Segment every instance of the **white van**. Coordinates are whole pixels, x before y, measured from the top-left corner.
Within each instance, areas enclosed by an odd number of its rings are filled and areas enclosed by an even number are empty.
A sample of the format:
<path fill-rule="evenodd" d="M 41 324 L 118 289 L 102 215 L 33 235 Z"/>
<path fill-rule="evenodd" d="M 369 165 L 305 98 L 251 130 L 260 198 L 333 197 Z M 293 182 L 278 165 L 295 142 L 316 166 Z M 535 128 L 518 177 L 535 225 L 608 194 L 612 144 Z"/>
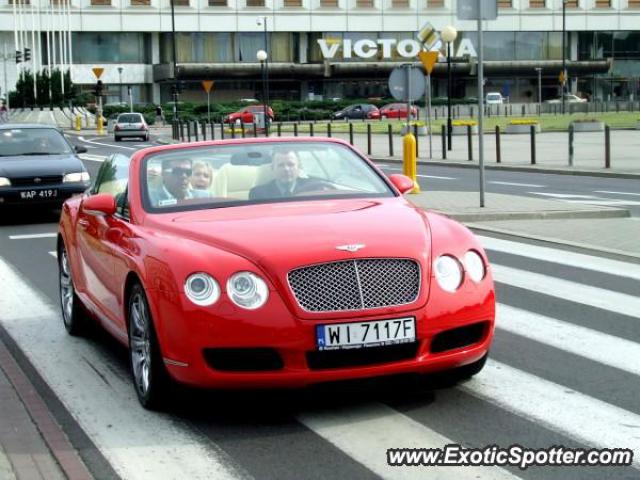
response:
<path fill-rule="evenodd" d="M 501 93 L 497 92 L 491 92 L 486 94 L 485 100 L 485 104 L 489 105 L 496 104 L 503 104 L 504 102 L 504 97 L 502 97 Z"/>

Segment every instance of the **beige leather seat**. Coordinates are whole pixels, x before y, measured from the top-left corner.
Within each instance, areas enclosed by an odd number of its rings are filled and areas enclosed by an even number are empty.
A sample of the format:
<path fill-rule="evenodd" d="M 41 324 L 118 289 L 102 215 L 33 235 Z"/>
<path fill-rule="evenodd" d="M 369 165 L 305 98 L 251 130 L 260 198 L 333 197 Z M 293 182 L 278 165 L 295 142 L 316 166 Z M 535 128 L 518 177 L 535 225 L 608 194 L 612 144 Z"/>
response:
<path fill-rule="evenodd" d="M 225 164 L 219 170 L 214 181 L 214 191 L 217 196 L 243 200 L 248 200 L 249 192 L 256 184 L 259 170 L 262 167 L 249 165 L 239 165 Z"/>

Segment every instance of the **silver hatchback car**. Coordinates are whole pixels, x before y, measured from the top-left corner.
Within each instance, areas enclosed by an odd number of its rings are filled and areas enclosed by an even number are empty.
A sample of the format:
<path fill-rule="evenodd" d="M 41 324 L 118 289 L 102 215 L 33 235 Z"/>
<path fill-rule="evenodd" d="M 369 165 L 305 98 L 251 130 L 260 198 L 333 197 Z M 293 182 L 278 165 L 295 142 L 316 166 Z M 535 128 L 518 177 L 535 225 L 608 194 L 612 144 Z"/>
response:
<path fill-rule="evenodd" d="M 120 141 L 124 138 L 129 138 L 133 137 L 137 138 L 141 138 L 145 141 L 149 141 L 149 128 L 142 114 L 140 113 L 123 113 L 118 116 L 113 131 L 114 133 L 115 141 Z"/>

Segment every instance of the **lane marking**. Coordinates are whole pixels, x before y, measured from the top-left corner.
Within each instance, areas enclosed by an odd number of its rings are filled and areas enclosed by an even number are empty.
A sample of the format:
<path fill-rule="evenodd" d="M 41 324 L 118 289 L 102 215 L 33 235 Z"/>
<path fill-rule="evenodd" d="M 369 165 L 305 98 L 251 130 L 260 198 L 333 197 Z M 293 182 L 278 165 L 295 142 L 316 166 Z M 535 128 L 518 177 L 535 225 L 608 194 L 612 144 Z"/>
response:
<path fill-rule="evenodd" d="M 640 358 L 640 344 L 629 340 L 595 331 L 591 329 L 561 321 L 556 319 L 507 305 L 499 304 L 497 311 L 498 318 L 497 322 L 498 328 L 518 335 L 528 339 L 534 340 L 594 361 L 606 365 L 640 376 L 640 362 L 629 361 L 634 358 Z"/>
<path fill-rule="evenodd" d="M 57 237 L 57 233 L 41 233 L 39 234 L 31 234 L 15 235 L 11 235 L 10 234 L 9 239 L 14 240 L 29 239 L 48 238 L 55 238 Z"/>
<path fill-rule="evenodd" d="M 493 263 L 491 267 L 496 281 L 546 295 L 618 313 L 640 319 L 640 298 L 635 296 L 616 292 L 536 273 L 521 270 Z"/>
<path fill-rule="evenodd" d="M 625 205 L 630 206 L 635 206 L 640 205 L 640 201 L 621 200 L 605 199 L 599 200 L 563 200 L 568 203 L 581 204 L 587 204 L 607 206 L 621 206 Z"/>
<path fill-rule="evenodd" d="M 594 191 L 594 193 L 614 194 L 619 195 L 623 195 L 640 196 L 640 193 L 623 192 L 611 191 Z"/>
<path fill-rule="evenodd" d="M 55 251 L 50 251 L 47 253 L 57 259 L 57 252 Z"/>
<path fill-rule="evenodd" d="M 531 188 L 544 188 L 547 186 L 543 185 L 532 184 L 520 183 L 513 182 L 493 181 L 489 181 L 488 183 L 497 185 L 514 186 L 519 186 Z"/>
<path fill-rule="evenodd" d="M 103 162 L 109 157 L 105 156 L 87 154 L 82 154 L 78 155 L 82 160 L 98 162 L 102 163 Z"/>
<path fill-rule="evenodd" d="M 629 448 L 637 454 L 640 449 L 640 436 L 637 431 L 640 426 L 640 416 L 623 409 L 534 375 L 521 371 L 502 363 L 489 359 L 482 372 L 459 388 L 477 397 L 544 426 L 554 431 L 558 431 L 590 446 L 611 448 L 620 447 Z M 635 454 L 634 465 L 640 466 L 640 458 Z"/>
<path fill-rule="evenodd" d="M 640 266 L 630 263 L 614 260 L 546 247 L 483 236 L 478 236 L 481 242 L 486 249 L 559 264 L 580 268 L 585 268 L 593 271 L 640 280 Z"/>
<path fill-rule="evenodd" d="M 299 421 L 352 458 L 361 463 L 382 478 L 407 480 L 416 478 L 416 470 L 412 468 L 401 468 L 388 466 L 386 460 L 386 451 L 390 448 L 442 448 L 446 445 L 456 443 L 416 421 L 383 404 L 373 403 L 365 405 L 341 408 L 333 408 L 317 413 L 300 414 L 296 416 Z M 429 467 L 429 479 L 444 480 L 453 478 L 460 479 L 496 479 L 519 478 L 498 467 Z"/>
<path fill-rule="evenodd" d="M 149 147 L 154 146 L 150 144 L 141 144 L 139 145 L 134 145 L 134 147 L 146 148 Z"/>
<path fill-rule="evenodd" d="M 0 321 L 43 378 L 113 467 L 120 477 L 135 480 L 154 480 L 160 478 L 216 479 L 227 480 L 243 478 L 243 473 L 236 470 L 228 456 L 203 435 L 185 426 L 169 415 L 146 411 L 139 406 L 128 371 L 106 352 L 102 352 L 85 340 L 71 337 L 65 333 L 58 309 L 52 307 L 40 292 L 30 287 L 13 268 L 0 257 L 0 291 L 12 294 L 0 296 Z"/>
<path fill-rule="evenodd" d="M 443 176 L 426 175 L 422 174 L 416 174 L 417 177 L 434 179 L 445 180 L 456 180 L 456 178 Z"/>
<path fill-rule="evenodd" d="M 136 150 L 136 148 L 113 144 L 102 143 L 100 142 L 96 142 L 95 139 L 90 140 L 88 139 L 83 139 L 84 142 L 96 145 L 104 146 L 112 148 L 114 147 L 116 148 L 120 148 L 130 150 Z"/>
<path fill-rule="evenodd" d="M 527 193 L 555 198 L 562 199 L 597 199 L 600 197 L 590 195 L 572 194 L 551 193 L 541 192 L 527 192 Z"/>

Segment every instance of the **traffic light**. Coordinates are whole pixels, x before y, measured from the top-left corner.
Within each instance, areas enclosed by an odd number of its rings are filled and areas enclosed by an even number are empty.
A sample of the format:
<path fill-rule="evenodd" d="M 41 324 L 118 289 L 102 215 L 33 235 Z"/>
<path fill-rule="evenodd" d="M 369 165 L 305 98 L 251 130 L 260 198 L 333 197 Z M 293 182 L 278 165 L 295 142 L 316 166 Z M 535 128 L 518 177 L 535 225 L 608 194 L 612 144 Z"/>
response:
<path fill-rule="evenodd" d="M 18 64 L 22 62 L 22 53 L 20 50 L 16 50 L 15 56 L 16 64 Z"/>
<path fill-rule="evenodd" d="M 95 86 L 94 92 L 93 92 L 95 96 L 100 97 L 98 96 L 102 96 L 103 92 L 103 82 L 100 80 L 98 80 Z"/>
<path fill-rule="evenodd" d="M 29 48 L 25 48 L 24 51 L 24 61 L 27 62 L 31 60 L 31 49 Z"/>

